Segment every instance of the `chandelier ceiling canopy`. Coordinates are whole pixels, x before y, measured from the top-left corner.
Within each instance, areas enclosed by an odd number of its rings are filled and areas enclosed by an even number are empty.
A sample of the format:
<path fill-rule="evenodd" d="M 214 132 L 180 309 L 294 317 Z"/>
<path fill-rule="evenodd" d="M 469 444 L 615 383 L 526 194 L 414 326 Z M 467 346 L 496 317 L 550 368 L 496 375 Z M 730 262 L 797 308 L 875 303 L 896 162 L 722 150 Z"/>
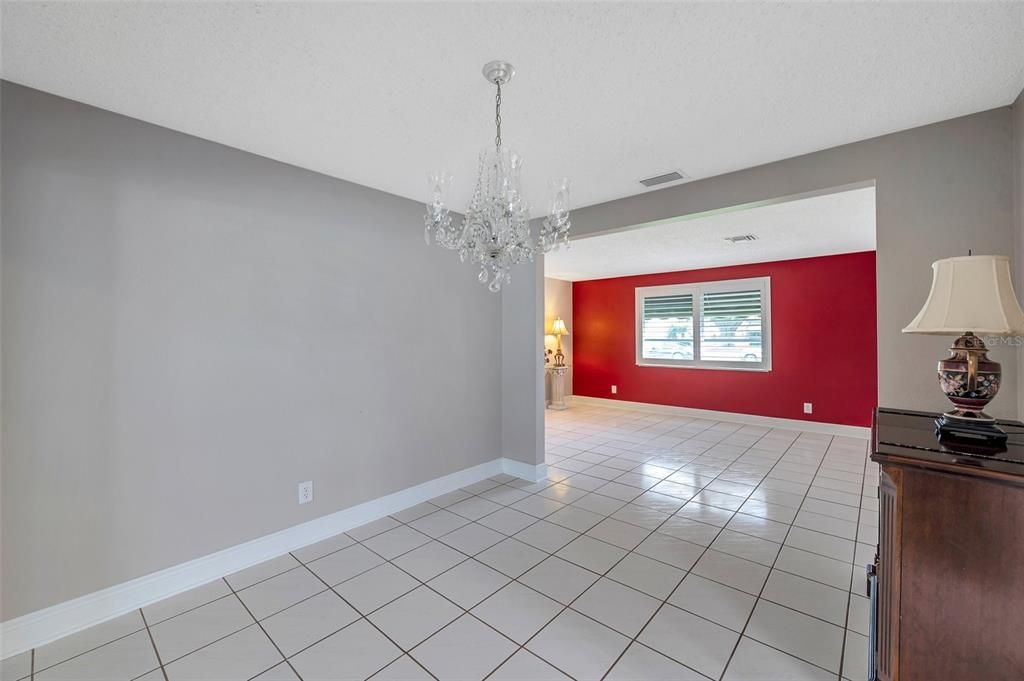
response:
<path fill-rule="evenodd" d="M 488 285 L 489 291 L 496 292 L 511 281 L 510 269 L 512 265 L 533 260 L 536 252 L 544 253 L 568 243 L 569 221 L 569 181 L 564 178 L 552 181 L 549 215 L 542 221 L 537 238 L 532 235 L 529 222 L 530 208 L 522 194 L 520 178 L 523 158 L 511 148 L 503 145 L 501 131 L 501 115 L 502 87 L 510 81 L 515 73 L 514 67 L 505 61 L 492 61 L 483 66 L 483 76 L 496 87 L 495 108 L 496 140 L 480 152 L 477 181 L 473 195 L 459 225 L 453 220 L 446 202 L 446 193 L 452 179 L 450 175 L 439 171 L 428 175 L 433 197 L 424 216 L 426 241 L 458 252 L 462 261 L 469 260 L 479 266 L 479 281 Z"/>

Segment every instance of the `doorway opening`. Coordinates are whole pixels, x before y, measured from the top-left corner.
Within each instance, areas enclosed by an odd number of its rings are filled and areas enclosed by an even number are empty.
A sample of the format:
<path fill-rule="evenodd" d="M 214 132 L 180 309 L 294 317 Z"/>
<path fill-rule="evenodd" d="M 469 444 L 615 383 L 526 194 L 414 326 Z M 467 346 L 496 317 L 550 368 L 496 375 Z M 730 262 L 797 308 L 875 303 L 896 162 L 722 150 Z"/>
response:
<path fill-rule="evenodd" d="M 544 267 L 545 420 L 563 419 L 559 391 L 564 389 L 566 412 L 584 405 L 675 408 L 682 414 L 728 414 L 860 427 L 867 426 L 877 398 L 877 358 L 875 268 L 875 186 L 867 183 L 630 226 L 575 239 L 569 249 L 546 255 Z M 566 367 L 553 366 L 559 343 Z"/>

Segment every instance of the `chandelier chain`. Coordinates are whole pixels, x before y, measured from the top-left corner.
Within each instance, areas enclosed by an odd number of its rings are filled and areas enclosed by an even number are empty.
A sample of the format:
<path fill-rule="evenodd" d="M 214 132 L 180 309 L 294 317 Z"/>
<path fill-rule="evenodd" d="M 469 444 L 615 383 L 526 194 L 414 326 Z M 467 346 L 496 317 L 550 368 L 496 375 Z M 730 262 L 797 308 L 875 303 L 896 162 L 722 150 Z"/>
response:
<path fill-rule="evenodd" d="M 501 81 L 495 81 L 497 91 L 495 101 L 496 113 L 495 117 L 496 129 L 495 145 L 500 150 L 502 141 L 501 134 L 501 114 L 500 109 L 502 100 L 501 95 Z"/>

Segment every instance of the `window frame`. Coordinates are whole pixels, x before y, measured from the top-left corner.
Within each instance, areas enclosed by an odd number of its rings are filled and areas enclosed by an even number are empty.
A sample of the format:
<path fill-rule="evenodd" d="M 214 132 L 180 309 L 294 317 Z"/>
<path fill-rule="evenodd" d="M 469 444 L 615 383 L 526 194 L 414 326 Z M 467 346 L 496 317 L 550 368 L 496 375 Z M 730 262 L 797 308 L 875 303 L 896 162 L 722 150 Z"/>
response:
<path fill-rule="evenodd" d="M 772 371 L 771 332 L 771 287 L 770 276 L 750 278 L 643 287 L 635 288 L 635 362 L 637 366 L 768 372 Z M 762 361 L 756 363 L 752 362 L 721 360 L 700 360 L 700 331 L 703 312 L 703 294 L 710 293 L 750 290 L 761 291 L 762 308 L 761 321 L 762 349 Z M 687 294 L 693 295 L 693 352 L 695 360 L 643 358 L 643 319 L 644 299 L 654 297 Z"/>

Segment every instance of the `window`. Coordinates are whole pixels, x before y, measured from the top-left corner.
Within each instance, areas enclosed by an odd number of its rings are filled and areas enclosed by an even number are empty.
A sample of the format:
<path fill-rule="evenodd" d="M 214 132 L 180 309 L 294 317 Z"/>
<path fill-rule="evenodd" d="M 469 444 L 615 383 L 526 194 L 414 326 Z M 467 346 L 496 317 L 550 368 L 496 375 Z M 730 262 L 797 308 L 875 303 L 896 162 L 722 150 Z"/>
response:
<path fill-rule="evenodd" d="M 636 288 L 637 342 L 637 365 L 743 369 L 770 371 L 770 279 L 762 278 L 678 285 Z"/>

